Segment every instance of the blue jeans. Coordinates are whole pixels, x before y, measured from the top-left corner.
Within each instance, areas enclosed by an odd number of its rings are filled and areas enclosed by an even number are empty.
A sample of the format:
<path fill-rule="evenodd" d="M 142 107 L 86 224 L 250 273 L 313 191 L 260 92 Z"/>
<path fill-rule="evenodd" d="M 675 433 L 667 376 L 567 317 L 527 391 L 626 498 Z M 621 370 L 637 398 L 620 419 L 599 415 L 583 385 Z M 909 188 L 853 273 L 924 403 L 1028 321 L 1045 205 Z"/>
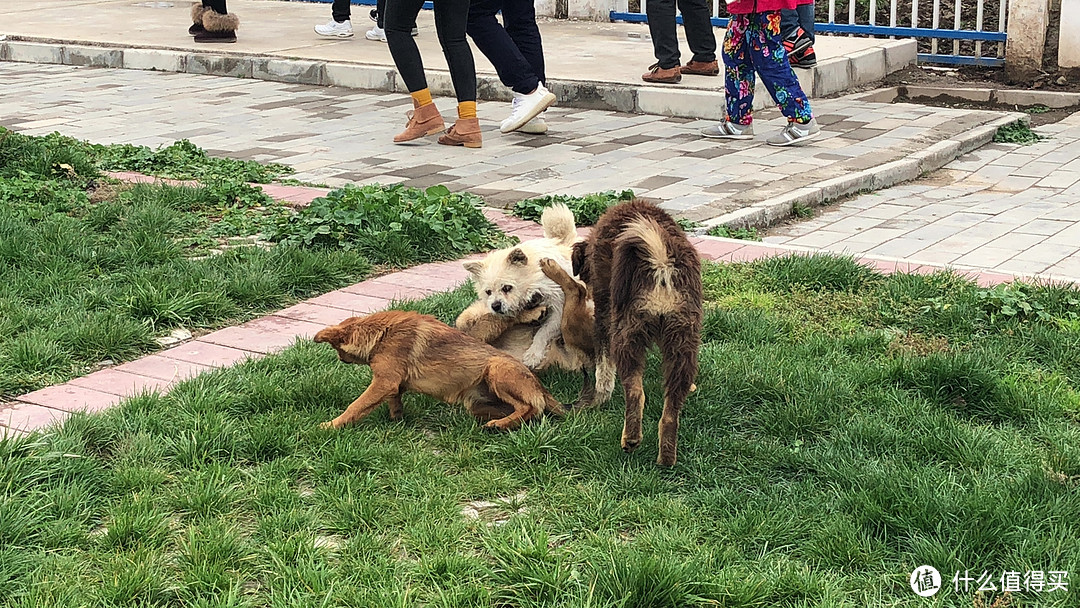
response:
<path fill-rule="evenodd" d="M 545 68 L 541 37 L 537 26 L 533 0 L 472 0 L 468 15 L 467 32 L 477 47 L 493 65 L 502 83 L 517 93 L 528 94 L 535 90 L 540 82 L 546 81 Z M 499 23 L 495 16 L 501 10 L 503 25 Z"/>
<path fill-rule="evenodd" d="M 815 41 L 814 26 L 815 22 L 815 12 L 814 3 L 797 5 L 796 9 L 787 9 L 781 10 L 781 35 L 782 39 L 786 39 L 800 27 L 806 32 L 812 43 Z"/>

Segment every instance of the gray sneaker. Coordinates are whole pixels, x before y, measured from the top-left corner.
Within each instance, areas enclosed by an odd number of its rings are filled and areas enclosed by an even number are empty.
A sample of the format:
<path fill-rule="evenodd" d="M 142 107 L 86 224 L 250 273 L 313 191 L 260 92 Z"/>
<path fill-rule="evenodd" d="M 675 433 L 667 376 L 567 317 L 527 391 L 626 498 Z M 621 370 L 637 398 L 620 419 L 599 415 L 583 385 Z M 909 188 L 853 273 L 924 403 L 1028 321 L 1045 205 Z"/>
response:
<path fill-rule="evenodd" d="M 786 146 L 811 139 L 821 131 L 815 119 L 811 119 L 807 124 L 800 124 L 793 121 L 789 122 L 785 128 L 775 135 L 768 138 L 766 143 L 776 146 Z"/>
<path fill-rule="evenodd" d="M 701 129 L 700 134 L 707 138 L 736 139 L 744 140 L 753 139 L 754 135 L 752 124 L 746 125 L 738 125 L 729 121 L 726 121 L 717 125 Z"/>

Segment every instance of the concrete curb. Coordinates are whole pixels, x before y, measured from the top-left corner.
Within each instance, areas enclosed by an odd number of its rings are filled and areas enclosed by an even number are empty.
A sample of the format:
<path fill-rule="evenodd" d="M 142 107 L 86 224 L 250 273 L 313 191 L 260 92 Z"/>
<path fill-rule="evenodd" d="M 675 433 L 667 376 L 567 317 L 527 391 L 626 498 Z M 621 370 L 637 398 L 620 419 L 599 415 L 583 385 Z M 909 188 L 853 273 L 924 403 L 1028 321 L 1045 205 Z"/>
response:
<path fill-rule="evenodd" d="M 750 206 L 708 220 L 694 233 L 703 234 L 715 226 L 722 225 L 732 228 L 765 228 L 779 223 L 791 217 L 795 206 L 815 207 L 864 191 L 874 191 L 912 180 L 943 167 L 953 160 L 990 142 L 1000 127 L 1017 122 L 1027 123 L 1030 119 L 1028 114 L 1013 112 L 978 127 L 957 137 L 938 142 L 925 149 L 898 160 L 846 175 L 818 182 L 814 186 L 801 188 Z"/>
<path fill-rule="evenodd" d="M 982 88 L 949 88 L 909 85 L 902 85 L 853 95 L 852 98 L 860 101 L 889 103 L 899 98 L 915 101 L 926 100 L 970 102 L 1011 105 L 1021 107 L 1044 106 L 1053 109 L 1064 109 L 1080 107 L 1080 93 L 1049 91 Z"/>
<path fill-rule="evenodd" d="M 301 59 L 253 54 L 197 52 L 181 49 L 134 47 L 14 36 L 0 42 L 0 61 L 120 68 L 258 79 L 285 83 L 340 87 L 389 92 L 406 92 L 405 88 L 395 70 L 390 66 Z M 719 89 L 670 88 L 621 83 L 569 80 L 551 80 L 548 84 L 563 107 L 717 120 L 724 116 L 724 96 L 721 80 Z M 823 97 L 879 81 L 884 75 L 916 63 L 916 42 L 912 40 L 884 41 L 884 46 L 823 60 L 812 70 L 796 70 L 803 88 L 813 97 Z M 494 76 L 478 75 L 478 99 L 486 101 L 512 101 L 511 92 Z M 433 94 L 443 96 L 454 95 L 449 75 L 446 71 L 428 70 L 429 84 Z M 760 110 L 772 103 L 763 84 L 758 82 L 754 108 Z"/>

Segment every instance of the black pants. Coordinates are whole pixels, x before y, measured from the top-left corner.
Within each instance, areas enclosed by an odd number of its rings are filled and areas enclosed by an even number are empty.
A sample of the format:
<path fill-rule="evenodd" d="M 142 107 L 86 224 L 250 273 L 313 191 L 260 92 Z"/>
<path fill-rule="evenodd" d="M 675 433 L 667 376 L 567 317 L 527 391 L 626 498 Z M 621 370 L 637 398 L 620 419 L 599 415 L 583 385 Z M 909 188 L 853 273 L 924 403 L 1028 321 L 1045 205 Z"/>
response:
<path fill-rule="evenodd" d="M 787 38 L 800 27 L 804 30 L 812 43 L 815 39 L 814 31 L 815 15 L 814 3 L 797 5 L 795 9 L 787 9 L 781 10 L 781 34 L 782 38 Z"/>
<path fill-rule="evenodd" d="M 351 19 L 351 11 L 350 0 L 333 0 L 332 5 L 332 17 L 336 23 L 340 23 Z"/>
<path fill-rule="evenodd" d="M 546 80 L 541 37 L 537 26 L 533 0 L 472 0 L 469 11 L 467 31 L 478 49 L 485 55 L 495 68 L 503 84 L 518 93 L 527 94 L 536 89 L 538 84 Z M 495 16 L 501 9 L 503 24 L 499 24 Z"/>
<path fill-rule="evenodd" d="M 711 5 L 707 0 L 649 0 L 646 5 L 648 24 L 654 47 L 654 54 L 661 69 L 669 69 L 680 65 L 680 54 L 676 29 L 676 1 L 683 18 L 683 25 L 689 46 L 693 54 L 692 60 L 702 62 L 710 62 L 716 60 L 716 42 L 710 19 Z"/>
<path fill-rule="evenodd" d="M 209 8 L 220 14 L 227 14 L 226 0 L 202 0 L 202 6 L 205 8 Z"/>
<path fill-rule="evenodd" d="M 459 102 L 476 100 L 476 74 L 472 52 L 465 37 L 469 10 L 469 0 L 433 0 L 436 31 L 449 67 L 451 79 Z M 428 87 L 420 54 L 411 32 L 417 16 L 423 5 L 424 0 L 393 0 L 386 3 L 385 28 L 388 46 L 398 71 L 411 93 Z"/>

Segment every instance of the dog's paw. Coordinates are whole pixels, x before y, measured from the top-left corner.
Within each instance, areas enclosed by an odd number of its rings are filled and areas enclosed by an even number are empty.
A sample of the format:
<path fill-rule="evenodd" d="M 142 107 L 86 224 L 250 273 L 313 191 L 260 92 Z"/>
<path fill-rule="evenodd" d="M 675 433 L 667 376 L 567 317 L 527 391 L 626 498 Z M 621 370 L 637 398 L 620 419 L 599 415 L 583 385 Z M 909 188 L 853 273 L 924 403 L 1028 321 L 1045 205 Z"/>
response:
<path fill-rule="evenodd" d="M 521 361 L 528 367 L 534 369 L 538 368 L 543 363 L 545 348 L 540 348 L 530 347 L 524 354 Z"/>
<path fill-rule="evenodd" d="M 482 431 L 489 433 L 502 433 L 505 429 L 499 426 L 496 420 L 493 420 L 488 422 L 482 426 Z"/>
<path fill-rule="evenodd" d="M 558 276 L 562 270 L 558 263 L 552 258 L 541 258 L 538 263 L 541 270 L 544 274 L 550 278 L 553 276 Z"/>
<path fill-rule="evenodd" d="M 632 453 L 640 447 L 641 441 L 641 437 L 633 438 L 628 437 L 624 434 L 621 441 L 621 446 L 624 452 L 628 453 Z"/>
<path fill-rule="evenodd" d="M 321 423 L 319 428 L 325 430 L 332 430 L 335 428 L 332 420 Z"/>

